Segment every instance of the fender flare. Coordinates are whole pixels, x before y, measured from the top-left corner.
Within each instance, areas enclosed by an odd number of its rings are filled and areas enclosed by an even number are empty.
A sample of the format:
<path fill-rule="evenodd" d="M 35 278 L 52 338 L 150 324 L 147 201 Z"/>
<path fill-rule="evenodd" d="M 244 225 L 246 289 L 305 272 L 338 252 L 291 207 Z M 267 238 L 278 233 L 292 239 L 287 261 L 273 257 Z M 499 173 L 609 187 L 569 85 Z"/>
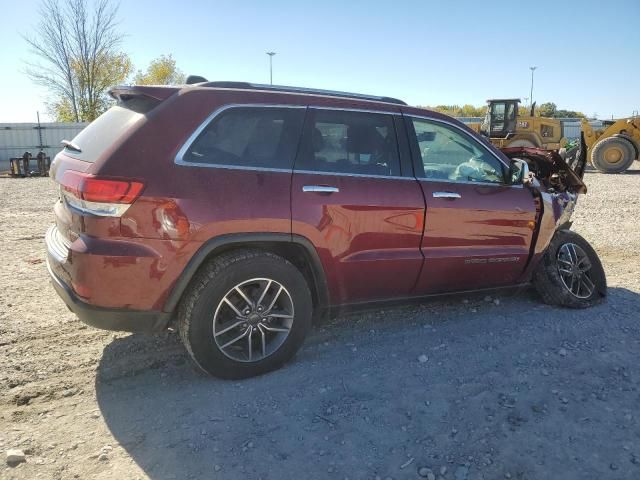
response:
<path fill-rule="evenodd" d="M 324 307 L 328 306 L 329 300 L 328 289 L 324 269 L 317 251 L 311 242 L 303 236 L 284 233 L 239 233 L 237 234 L 228 234 L 215 237 L 205 242 L 191 258 L 173 286 L 162 310 L 168 313 L 175 311 L 186 289 L 198 270 L 206 261 L 209 257 L 217 251 L 223 251 L 235 248 L 248 248 L 266 243 L 289 245 L 296 245 L 303 248 L 307 258 L 310 262 L 311 271 L 315 285 L 310 285 L 310 288 L 314 289 L 318 299 L 319 306 Z"/>

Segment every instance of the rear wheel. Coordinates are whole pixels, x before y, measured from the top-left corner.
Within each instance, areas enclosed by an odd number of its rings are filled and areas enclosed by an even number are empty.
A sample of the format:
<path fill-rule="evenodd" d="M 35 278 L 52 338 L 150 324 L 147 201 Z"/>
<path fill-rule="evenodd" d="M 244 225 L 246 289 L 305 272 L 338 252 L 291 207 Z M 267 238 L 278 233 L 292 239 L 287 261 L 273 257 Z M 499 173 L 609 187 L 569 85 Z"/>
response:
<path fill-rule="evenodd" d="M 219 378 L 236 379 L 258 375 L 278 368 L 293 356 L 302 344 L 311 324 L 312 312 L 311 295 L 304 277 L 292 264 L 283 258 L 267 252 L 249 250 L 222 255 L 215 259 L 199 272 L 180 306 L 179 315 L 179 329 L 182 340 L 195 363 L 204 371 Z"/>
<path fill-rule="evenodd" d="M 635 158 L 635 149 L 630 141 L 621 137 L 608 137 L 597 142 L 592 150 L 591 159 L 593 166 L 598 170 L 604 173 L 619 173 L 628 169 L 632 164 Z"/>
<path fill-rule="evenodd" d="M 607 289 L 605 272 L 597 254 L 586 240 L 574 232 L 567 230 L 561 230 L 556 233 L 545 254 L 534 272 L 533 284 L 545 303 L 575 308 L 585 308 L 600 303 L 606 295 Z"/>

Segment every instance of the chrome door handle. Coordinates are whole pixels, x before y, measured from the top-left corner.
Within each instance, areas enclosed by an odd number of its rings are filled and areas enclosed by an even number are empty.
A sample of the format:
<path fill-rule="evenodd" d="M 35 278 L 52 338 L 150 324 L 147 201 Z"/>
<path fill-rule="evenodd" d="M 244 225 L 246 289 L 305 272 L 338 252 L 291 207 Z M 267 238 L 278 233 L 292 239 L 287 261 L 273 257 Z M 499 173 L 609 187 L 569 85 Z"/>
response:
<path fill-rule="evenodd" d="M 339 192 L 339 188 L 331 186 L 317 185 L 306 185 L 302 187 L 302 191 L 304 192 L 327 193 L 337 193 Z"/>
<path fill-rule="evenodd" d="M 441 192 L 433 192 L 433 197 L 436 198 L 461 199 L 461 195 L 457 193 L 453 192 L 443 192 L 439 191 Z"/>

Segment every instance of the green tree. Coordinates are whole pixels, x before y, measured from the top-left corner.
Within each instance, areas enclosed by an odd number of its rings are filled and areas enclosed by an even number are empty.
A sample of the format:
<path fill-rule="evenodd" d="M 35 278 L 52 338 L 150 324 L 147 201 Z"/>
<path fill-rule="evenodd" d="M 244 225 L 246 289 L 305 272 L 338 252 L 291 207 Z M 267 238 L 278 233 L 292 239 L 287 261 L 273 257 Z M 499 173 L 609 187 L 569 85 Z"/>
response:
<path fill-rule="evenodd" d="M 441 113 L 454 117 L 482 117 L 485 115 L 487 108 L 486 106 L 476 107 L 470 104 L 466 104 L 461 107 L 458 105 L 442 105 L 421 107 L 419 108 L 424 108 Z"/>
<path fill-rule="evenodd" d="M 96 0 L 90 11 L 86 0 L 43 0 L 40 7 L 40 19 L 33 35 L 24 37 L 40 61 L 28 64 L 26 73 L 34 82 L 47 88 L 50 95 L 49 106 L 54 117 L 60 120 L 92 121 L 109 107 L 111 101 L 107 94 L 109 87 L 125 81 L 131 73 L 132 67 L 130 59 L 117 49 L 123 36 L 117 31 L 117 6 L 110 4 L 109 0 Z"/>
<path fill-rule="evenodd" d="M 542 117 L 554 117 L 556 113 L 557 109 L 557 107 L 555 103 L 551 102 L 541 104 L 538 108 L 539 114 Z"/>
<path fill-rule="evenodd" d="M 555 117 L 560 118 L 584 118 L 587 116 L 581 112 L 577 111 L 563 110 L 557 110 L 555 116 Z"/>
<path fill-rule="evenodd" d="M 176 62 L 171 55 L 161 55 L 159 58 L 152 60 L 145 73 L 139 69 L 134 78 L 134 83 L 138 85 L 170 85 L 183 84 L 185 80 L 185 75 L 176 67 Z"/>

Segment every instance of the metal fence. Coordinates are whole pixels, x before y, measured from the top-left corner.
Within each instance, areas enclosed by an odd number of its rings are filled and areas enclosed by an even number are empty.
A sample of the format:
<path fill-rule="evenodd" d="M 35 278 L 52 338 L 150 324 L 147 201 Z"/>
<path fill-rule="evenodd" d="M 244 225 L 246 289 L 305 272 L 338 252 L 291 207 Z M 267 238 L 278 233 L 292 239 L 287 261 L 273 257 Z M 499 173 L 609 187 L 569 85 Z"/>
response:
<path fill-rule="evenodd" d="M 71 139 L 89 124 L 86 123 L 0 123 L 0 171 L 9 170 L 9 159 L 22 156 L 25 151 L 30 152 L 34 158 L 41 149 L 52 159 L 60 150 L 60 141 L 64 139 Z"/>

